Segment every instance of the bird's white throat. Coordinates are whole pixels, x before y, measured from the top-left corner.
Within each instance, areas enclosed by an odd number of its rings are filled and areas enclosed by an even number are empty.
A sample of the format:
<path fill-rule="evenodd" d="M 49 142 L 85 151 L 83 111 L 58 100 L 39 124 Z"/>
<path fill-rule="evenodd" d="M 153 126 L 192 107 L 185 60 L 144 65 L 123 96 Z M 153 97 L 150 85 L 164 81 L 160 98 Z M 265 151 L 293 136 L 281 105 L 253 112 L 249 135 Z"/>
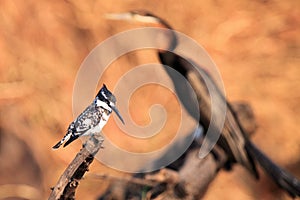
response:
<path fill-rule="evenodd" d="M 101 107 L 109 111 L 110 112 L 112 112 L 112 110 L 110 106 L 106 103 L 98 99 L 96 101 L 96 105 L 97 107 Z"/>

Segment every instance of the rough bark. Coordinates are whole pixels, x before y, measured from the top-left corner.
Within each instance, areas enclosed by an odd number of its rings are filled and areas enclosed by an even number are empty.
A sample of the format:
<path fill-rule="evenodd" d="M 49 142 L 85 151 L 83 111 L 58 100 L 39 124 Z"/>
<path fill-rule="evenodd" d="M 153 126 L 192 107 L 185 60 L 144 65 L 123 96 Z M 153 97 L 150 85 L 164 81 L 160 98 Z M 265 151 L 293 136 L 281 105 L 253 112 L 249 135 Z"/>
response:
<path fill-rule="evenodd" d="M 79 182 L 83 176 L 88 170 L 89 165 L 93 162 L 95 156 L 101 147 L 101 145 L 103 141 L 103 139 L 101 135 L 97 136 L 93 136 L 88 139 L 81 150 L 77 153 L 76 157 L 73 160 L 69 165 L 61 176 L 54 188 L 53 188 L 49 198 L 49 200 L 64 200 L 69 199 L 67 200 L 75 199 L 75 192 L 79 183 Z"/>

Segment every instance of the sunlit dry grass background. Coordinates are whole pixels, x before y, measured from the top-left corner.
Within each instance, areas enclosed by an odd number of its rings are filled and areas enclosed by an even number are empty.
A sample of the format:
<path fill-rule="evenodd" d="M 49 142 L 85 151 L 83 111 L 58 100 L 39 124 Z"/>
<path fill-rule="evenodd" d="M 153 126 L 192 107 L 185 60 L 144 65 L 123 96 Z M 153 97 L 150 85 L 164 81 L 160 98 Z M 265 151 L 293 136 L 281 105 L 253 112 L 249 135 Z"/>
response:
<path fill-rule="evenodd" d="M 120 1 L 39 1 L 1 0 L 0 5 L 0 157 L 0 199 L 12 193 L 18 196 L 40 199 L 45 199 L 67 165 L 73 159 L 81 144 L 80 140 L 62 150 L 52 152 L 51 148 L 64 134 L 69 122 L 73 119 L 72 112 L 72 90 L 78 68 L 85 57 L 97 44 L 116 33 L 144 25 L 121 22 L 114 22 L 104 19 L 104 13 L 119 12 L 135 9 L 146 9 L 165 19 L 177 30 L 186 34 L 204 46 L 218 66 L 225 85 L 227 96 L 231 101 L 242 100 L 249 102 L 253 107 L 259 127 L 252 140 L 276 162 L 300 177 L 300 133 L 299 129 L 300 115 L 300 36 L 300 5 L 299 1 L 258 1 L 197 1 L 193 0 L 177 1 L 138 0 Z M 283 194 L 262 173 L 260 181 L 256 181 L 243 169 L 236 166 L 232 172 L 221 172 L 213 183 L 204 199 L 288 199 L 287 195 Z M 120 75 L 135 65 L 147 62 L 149 58 L 140 53 L 138 58 L 134 53 L 123 57 L 108 70 L 103 79 L 112 88 Z M 77 195 L 78 199 L 95 199 L 106 187 L 107 183 L 87 178 L 81 182 Z M 124 175 L 94 161 L 90 173 L 106 173 L 120 177 Z M 142 106 L 141 111 L 147 111 L 150 104 L 146 96 L 152 94 L 153 88 L 149 88 L 142 95 L 145 99 L 135 98 Z M 133 118 L 140 124 L 146 124 L 149 120 L 146 115 L 137 113 Z M 111 132 L 117 131 L 111 120 L 106 128 Z M 161 99 L 163 105 L 167 104 L 169 96 Z M 119 132 L 118 137 L 122 137 Z"/>

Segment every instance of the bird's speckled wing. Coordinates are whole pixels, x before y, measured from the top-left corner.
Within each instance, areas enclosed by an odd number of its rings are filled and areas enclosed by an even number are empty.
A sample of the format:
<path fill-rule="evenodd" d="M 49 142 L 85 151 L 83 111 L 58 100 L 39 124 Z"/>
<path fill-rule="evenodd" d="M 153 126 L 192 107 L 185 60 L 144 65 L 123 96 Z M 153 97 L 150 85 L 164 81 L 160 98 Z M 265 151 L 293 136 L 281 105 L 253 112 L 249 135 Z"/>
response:
<path fill-rule="evenodd" d="M 102 116 L 102 112 L 100 112 L 99 108 L 96 107 L 95 104 L 92 104 L 84 110 L 74 122 L 70 125 L 69 129 L 72 129 L 73 134 L 78 136 L 82 135 L 93 128 L 99 124 Z"/>

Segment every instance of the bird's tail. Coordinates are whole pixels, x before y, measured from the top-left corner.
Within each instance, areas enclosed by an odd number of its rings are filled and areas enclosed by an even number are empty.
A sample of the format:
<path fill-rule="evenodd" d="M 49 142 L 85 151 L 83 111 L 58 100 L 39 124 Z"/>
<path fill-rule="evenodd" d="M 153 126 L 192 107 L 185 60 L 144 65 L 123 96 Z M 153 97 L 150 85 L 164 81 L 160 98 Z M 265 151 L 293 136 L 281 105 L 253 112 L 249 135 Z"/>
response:
<path fill-rule="evenodd" d="M 273 180 L 273 181 L 277 183 L 277 185 L 286 191 L 294 198 L 297 196 L 300 197 L 300 181 L 295 177 L 291 174 L 281 168 L 274 163 L 256 147 L 251 141 L 247 141 L 245 147 L 249 153 L 260 165 L 264 170 Z"/>
<path fill-rule="evenodd" d="M 72 132 L 68 132 L 59 142 L 52 147 L 52 149 L 58 149 L 65 141 L 69 141 L 72 135 Z M 66 146 L 66 145 L 67 144 L 63 145 Z"/>
<path fill-rule="evenodd" d="M 52 149 L 57 149 L 61 146 L 62 142 L 60 140 L 57 144 L 52 147 Z"/>

